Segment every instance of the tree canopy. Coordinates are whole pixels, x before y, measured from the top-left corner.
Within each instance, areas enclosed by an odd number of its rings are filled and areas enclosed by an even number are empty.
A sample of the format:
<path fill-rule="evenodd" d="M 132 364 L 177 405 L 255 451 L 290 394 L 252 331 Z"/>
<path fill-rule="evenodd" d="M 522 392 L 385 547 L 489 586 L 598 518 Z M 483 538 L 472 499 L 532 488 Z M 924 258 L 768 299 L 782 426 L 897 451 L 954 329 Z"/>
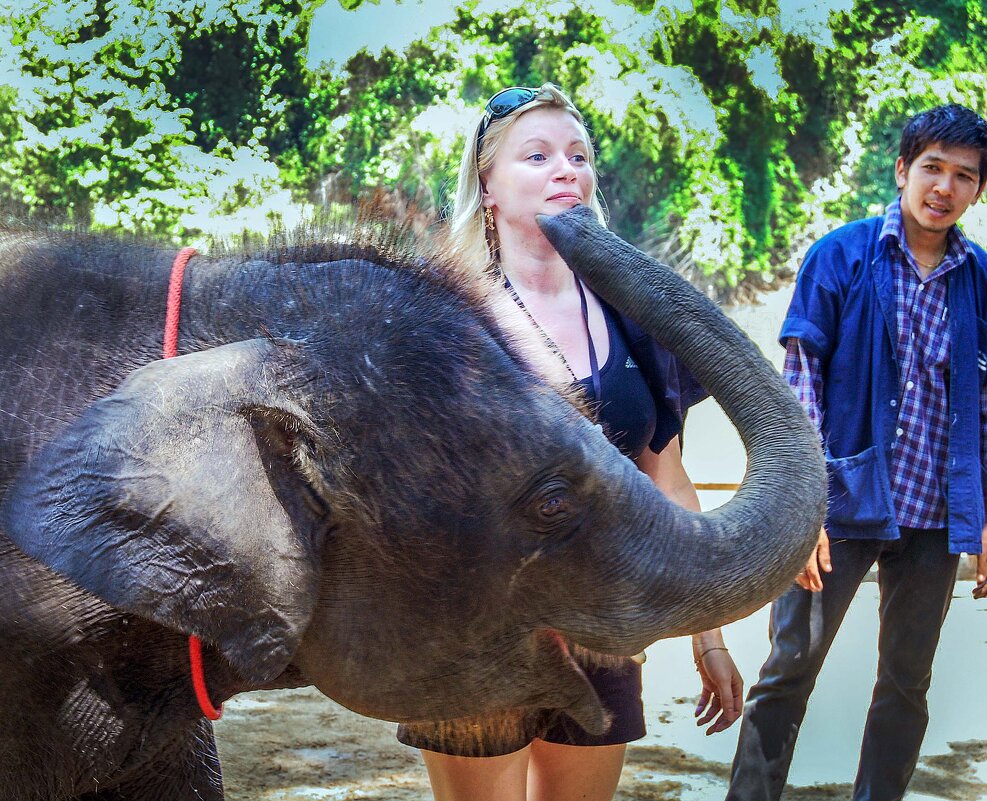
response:
<path fill-rule="evenodd" d="M 437 216 L 448 201 L 463 143 L 489 95 L 505 86 L 553 82 L 572 95 L 586 116 L 598 149 L 602 188 L 616 232 L 686 270 L 712 293 L 772 280 L 803 241 L 840 221 L 870 214 L 894 197 L 891 168 L 903 119 L 923 107 L 952 100 L 987 112 L 987 14 L 981 0 L 629 0 L 449 3 L 447 17 L 408 44 L 352 50 L 343 62 L 309 63 L 311 38 L 334 35 L 317 24 L 327 9 L 305 0 L 0 0 L 0 200 L 19 216 L 145 231 L 178 239 L 264 230 L 274 219 L 288 225 L 310 204 L 381 187 L 403 194 Z M 348 15 L 370 10 L 351 0 Z"/>

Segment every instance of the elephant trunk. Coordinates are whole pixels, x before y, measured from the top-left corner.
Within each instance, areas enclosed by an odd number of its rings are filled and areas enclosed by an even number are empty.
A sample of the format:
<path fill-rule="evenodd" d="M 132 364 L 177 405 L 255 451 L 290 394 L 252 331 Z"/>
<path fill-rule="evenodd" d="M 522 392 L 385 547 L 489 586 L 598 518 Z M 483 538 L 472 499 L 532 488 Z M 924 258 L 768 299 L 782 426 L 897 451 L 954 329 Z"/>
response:
<path fill-rule="evenodd" d="M 643 642 L 709 629 L 746 616 L 784 591 L 807 559 L 817 539 L 825 512 L 827 479 L 825 464 L 816 434 L 792 392 L 757 347 L 715 305 L 674 272 L 607 231 L 584 206 L 556 216 L 538 218 L 543 232 L 566 261 L 601 298 L 636 321 L 641 327 L 680 359 L 719 403 L 738 430 L 748 453 L 748 468 L 739 492 L 725 505 L 704 515 L 666 507 L 669 502 L 655 490 L 655 502 L 663 511 L 650 519 L 663 520 L 662 529 L 635 533 L 650 540 L 644 552 L 653 555 L 653 571 L 645 570 L 647 587 L 640 588 L 643 620 L 629 623 L 635 631 L 629 638 Z M 673 531 L 664 530 L 671 513 Z M 697 562 L 697 549 L 709 558 Z"/>

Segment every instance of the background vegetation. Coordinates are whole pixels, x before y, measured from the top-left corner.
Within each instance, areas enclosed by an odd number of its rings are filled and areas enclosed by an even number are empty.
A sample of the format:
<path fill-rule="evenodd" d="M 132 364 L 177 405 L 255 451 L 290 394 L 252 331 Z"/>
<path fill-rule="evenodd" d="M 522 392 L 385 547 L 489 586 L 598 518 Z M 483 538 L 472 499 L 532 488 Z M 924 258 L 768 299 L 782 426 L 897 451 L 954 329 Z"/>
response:
<path fill-rule="evenodd" d="M 464 135 L 475 123 L 486 97 L 503 86 L 553 81 L 575 97 L 593 129 L 613 229 L 684 269 L 713 294 L 766 283 L 790 269 L 793 251 L 837 222 L 871 213 L 894 197 L 890 169 L 903 119 L 923 106 L 953 100 L 987 112 L 987 14 L 983 0 L 641 0 L 428 1 L 419 11 L 446 5 L 444 16 L 412 42 L 365 49 L 350 41 L 344 58 L 315 58 L 316 45 L 346 34 L 325 24 L 345 12 L 305 0 L 0 0 L 0 203 L 16 216 L 136 230 L 187 242 L 206 233 L 228 235 L 291 223 L 310 205 L 385 186 L 437 217 L 447 201 Z M 369 13 L 374 7 L 350 0 L 351 15 Z"/>

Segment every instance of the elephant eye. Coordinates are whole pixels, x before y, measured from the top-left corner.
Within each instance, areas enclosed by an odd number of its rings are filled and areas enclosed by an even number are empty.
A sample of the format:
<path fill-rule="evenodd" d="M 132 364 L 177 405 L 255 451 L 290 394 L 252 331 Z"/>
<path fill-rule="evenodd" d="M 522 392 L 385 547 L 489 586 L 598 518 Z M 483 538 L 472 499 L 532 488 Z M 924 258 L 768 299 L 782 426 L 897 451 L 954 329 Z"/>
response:
<path fill-rule="evenodd" d="M 571 530 L 582 518 L 580 495 L 568 477 L 554 473 L 542 477 L 529 490 L 523 501 L 524 516 L 528 519 L 531 531 L 539 536 L 561 534 Z"/>
<path fill-rule="evenodd" d="M 539 514 L 545 521 L 554 521 L 560 516 L 567 515 L 570 509 L 570 504 L 568 498 L 563 495 L 557 495 L 543 502 L 539 508 Z"/>

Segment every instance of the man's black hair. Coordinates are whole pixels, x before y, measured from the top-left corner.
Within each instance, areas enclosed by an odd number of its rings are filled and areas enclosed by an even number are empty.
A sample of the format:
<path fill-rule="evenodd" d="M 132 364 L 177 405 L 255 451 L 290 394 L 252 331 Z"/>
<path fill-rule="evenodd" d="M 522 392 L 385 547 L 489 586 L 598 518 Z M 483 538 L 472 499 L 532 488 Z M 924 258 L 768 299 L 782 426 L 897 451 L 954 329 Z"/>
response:
<path fill-rule="evenodd" d="M 910 118 L 902 133 L 899 152 L 906 169 L 926 149 L 935 144 L 951 147 L 970 147 L 979 151 L 979 183 L 982 187 L 987 179 L 987 121 L 977 113 L 962 105 L 951 103 L 929 109 Z"/>

